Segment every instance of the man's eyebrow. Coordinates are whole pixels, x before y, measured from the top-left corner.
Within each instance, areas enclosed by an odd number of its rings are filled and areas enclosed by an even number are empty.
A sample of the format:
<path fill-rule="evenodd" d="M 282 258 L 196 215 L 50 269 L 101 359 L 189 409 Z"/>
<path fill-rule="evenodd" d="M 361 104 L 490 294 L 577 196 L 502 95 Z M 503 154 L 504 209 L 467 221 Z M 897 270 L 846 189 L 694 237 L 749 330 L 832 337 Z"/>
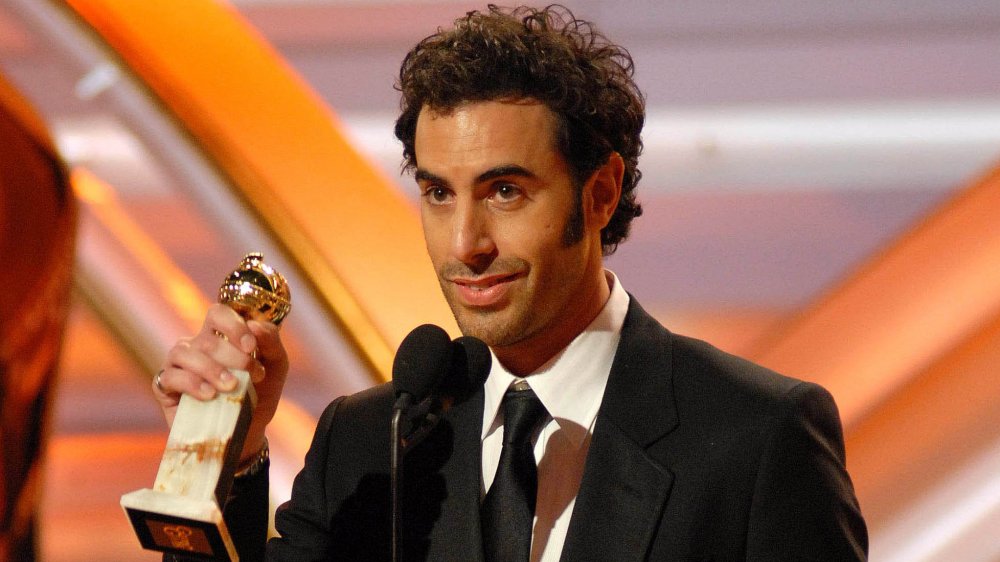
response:
<path fill-rule="evenodd" d="M 502 165 L 490 169 L 480 174 L 476 179 L 477 183 L 485 182 L 495 178 L 506 176 L 519 176 L 527 178 L 535 178 L 536 176 L 533 172 L 521 166 L 514 164 Z"/>
<path fill-rule="evenodd" d="M 494 167 L 487 170 L 476 177 L 476 183 L 482 183 L 499 177 L 510 176 L 518 176 L 528 178 L 537 178 L 536 174 L 521 166 L 514 164 L 507 164 Z M 435 174 L 425 169 L 419 168 L 414 172 L 414 177 L 416 181 L 438 184 L 446 187 L 450 187 L 449 183 L 446 179 Z"/>
<path fill-rule="evenodd" d="M 414 177 L 416 181 L 421 182 L 421 181 L 430 183 L 439 184 L 447 187 L 449 186 L 449 182 L 443 178 L 436 175 L 424 169 L 418 168 L 415 172 Z"/>

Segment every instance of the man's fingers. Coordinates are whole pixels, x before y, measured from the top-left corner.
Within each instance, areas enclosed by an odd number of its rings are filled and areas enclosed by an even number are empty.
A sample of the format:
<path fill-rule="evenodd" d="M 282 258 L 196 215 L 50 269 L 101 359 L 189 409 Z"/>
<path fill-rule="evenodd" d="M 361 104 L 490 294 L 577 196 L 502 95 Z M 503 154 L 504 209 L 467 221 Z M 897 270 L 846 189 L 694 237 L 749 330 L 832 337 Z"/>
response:
<path fill-rule="evenodd" d="M 189 394 L 201 400 L 208 400 L 215 397 L 217 391 L 215 386 L 204 379 L 189 371 L 182 369 L 171 367 L 162 370 L 158 375 L 159 385 L 154 384 L 154 391 L 167 397 L 177 397 L 181 394 Z"/>
<path fill-rule="evenodd" d="M 256 384 L 261 383 L 264 379 L 266 374 L 266 370 L 260 362 L 256 360 L 252 360 L 246 369 L 250 373 L 251 383 Z"/>
<path fill-rule="evenodd" d="M 198 338 L 213 336 L 227 340 L 247 353 L 253 350 L 255 343 L 253 337 L 243 318 L 228 306 L 217 303 L 211 306 L 207 312 L 203 326 Z"/>
<path fill-rule="evenodd" d="M 257 352 L 255 356 L 269 371 L 282 373 L 286 372 L 288 367 L 288 359 L 286 350 L 280 339 L 278 327 L 270 322 L 250 321 L 247 325 L 255 336 Z"/>
<path fill-rule="evenodd" d="M 167 397 L 171 397 L 176 393 L 170 392 L 167 388 L 163 386 L 161 378 L 166 369 L 160 369 L 154 376 L 152 382 L 154 391 L 155 391 L 162 396 Z"/>
<path fill-rule="evenodd" d="M 249 356 L 236 349 L 227 342 L 215 337 L 218 342 L 207 347 L 196 340 L 178 342 L 167 354 L 167 367 L 185 372 L 194 378 L 206 383 L 218 390 L 227 391 L 233 389 L 236 383 L 228 368 L 244 369 L 250 361 Z M 163 386 L 167 388 L 164 378 L 166 373 L 160 379 Z M 184 392 L 187 387 L 183 389 L 173 389 L 178 392 Z"/>
<path fill-rule="evenodd" d="M 284 349 L 280 341 L 279 330 L 277 326 L 269 322 L 264 322 L 253 320 L 246 323 L 254 339 L 255 348 L 263 355 L 269 357 L 276 357 L 284 354 Z"/>
<path fill-rule="evenodd" d="M 240 348 L 231 341 L 215 335 L 200 334 L 197 338 L 191 342 L 191 347 L 225 368 L 245 369 L 250 360 L 249 352 Z M 252 338 L 250 334 L 245 335 Z"/>

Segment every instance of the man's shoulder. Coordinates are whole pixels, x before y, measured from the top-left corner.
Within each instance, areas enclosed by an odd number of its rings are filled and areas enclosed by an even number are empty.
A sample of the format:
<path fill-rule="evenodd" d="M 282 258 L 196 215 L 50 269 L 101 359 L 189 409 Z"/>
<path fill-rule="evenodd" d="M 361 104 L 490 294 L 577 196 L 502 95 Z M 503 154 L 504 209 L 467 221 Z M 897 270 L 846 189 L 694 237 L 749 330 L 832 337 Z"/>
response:
<path fill-rule="evenodd" d="M 329 404 L 319 419 L 310 455 L 318 455 L 319 462 L 328 474 L 339 474 L 335 481 L 344 485 L 340 493 L 349 493 L 350 487 L 366 474 L 374 470 L 385 470 L 387 466 L 389 446 L 373 447 L 373 443 L 390 443 L 390 423 L 394 395 L 391 383 L 383 383 L 353 394 L 339 397 Z"/>
<path fill-rule="evenodd" d="M 386 382 L 352 394 L 339 397 L 329 404 L 321 416 L 319 424 L 321 429 L 335 425 L 342 430 L 356 430 L 385 425 L 390 418 L 394 397 L 393 388 L 391 382 Z"/>
<path fill-rule="evenodd" d="M 702 385 L 765 399 L 776 399 L 786 394 L 794 388 L 803 384 L 802 380 L 776 372 L 752 361 L 717 348 L 711 343 L 692 337 L 672 333 L 673 360 L 672 365 L 676 383 Z"/>
<path fill-rule="evenodd" d="M 682 412 L 696 410 L 724 418 L 745 419 L 777 415 L 805 396 L 820 396 L 826 400 L 830 395 L 819 385 L 781 374 L 747 359 L 722 350 L 703 340 L 671 332 L 635 304 L 638 309 L 629 313 L 637 315 L 642 334 L 637 337 L 645 345 L 654 347 L 665 358 L 661 367 L 670 378 L 670 384 L 678 409 Z"/>
<path fill-rule="evenodd" d="M 341 408 L 350 409 L 358 408 L 361 409 L 391 409 L 394 399 L 394 390 L 391 381 L 373 386 L 342 398 Z"/>

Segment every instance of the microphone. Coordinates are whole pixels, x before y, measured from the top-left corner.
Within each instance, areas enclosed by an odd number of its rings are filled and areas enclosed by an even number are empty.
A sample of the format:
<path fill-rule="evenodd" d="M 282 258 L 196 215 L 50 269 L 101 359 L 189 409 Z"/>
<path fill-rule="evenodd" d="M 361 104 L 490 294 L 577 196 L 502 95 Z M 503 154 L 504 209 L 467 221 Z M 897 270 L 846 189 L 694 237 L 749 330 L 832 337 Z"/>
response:
<path fill-rule="evenodd" d="M 404 454 L 421 442 L 439 422 L 441 414 L 448 411 L 455 403 L 463 401 L 470 396 L 484 384 L 490 372 L 492 361 L 492 356 L 486 344 L 475 337 L 463 336 L 450 343 L 452 351 L 450 366 L 439 387 L 423 400 L 418 403 L 414 403 L 406 413 L 400 433 Z"/>
<path fill-rule="evenodd" d="M 442 384 L 440 395 L 443 400 L 462 401 L 483 386 L 490 373 L 492 362 L 492 356 L 486 344 L 477 338 L 470 336 L 463 336 L 452 342 L 452 357 L 451 366 Z"/>
<path fill-rule="evenodd" d="M 401 499 L 402 477 L 400 465 L 404 445 L 402 431 L 405 422 L 408 431 L 413 425 L 412 408 L 414 404 L 434 401 L 431 394 L 442 382 L 451 369 L 453 350 L 453 343 L 448 335 L 442 328 L 427 323 L 412 330 L 401 343 L 393 362 L 393 387 L 396 398 L 393 408 L 391 425 L 390 474 L 391 506 L 391 550 L 393 562 L 399 562 L 401 558 L 399 542 L 402 534 Z"/>
<path fill-rule="evenodd" d="M 427 398 L 441 383 L 450 370 L 453 352 L 453 343 L 447 333 L 440 327 L 425 323 L 411 331 L 401 343 L 394 359 L 392 371 L 392 382 L 396 399 L 394 406 L 394 411 L 406 410 Z"/>

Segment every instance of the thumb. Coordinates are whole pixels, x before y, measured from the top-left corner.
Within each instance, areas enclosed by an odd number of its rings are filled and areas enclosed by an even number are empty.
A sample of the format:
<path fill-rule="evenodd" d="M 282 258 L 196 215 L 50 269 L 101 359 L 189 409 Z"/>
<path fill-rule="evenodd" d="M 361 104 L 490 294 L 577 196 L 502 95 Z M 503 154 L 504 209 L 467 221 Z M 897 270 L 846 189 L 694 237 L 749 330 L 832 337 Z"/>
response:
<path fill-rule="evenodd" d="M 271 360 L 280 359 L 284 356 L 284 348 L 281 342 L 278 327 L 272 323 L 253 320 L 246 323 L 256 339 L 256 347 L 261 357 Z"/>

